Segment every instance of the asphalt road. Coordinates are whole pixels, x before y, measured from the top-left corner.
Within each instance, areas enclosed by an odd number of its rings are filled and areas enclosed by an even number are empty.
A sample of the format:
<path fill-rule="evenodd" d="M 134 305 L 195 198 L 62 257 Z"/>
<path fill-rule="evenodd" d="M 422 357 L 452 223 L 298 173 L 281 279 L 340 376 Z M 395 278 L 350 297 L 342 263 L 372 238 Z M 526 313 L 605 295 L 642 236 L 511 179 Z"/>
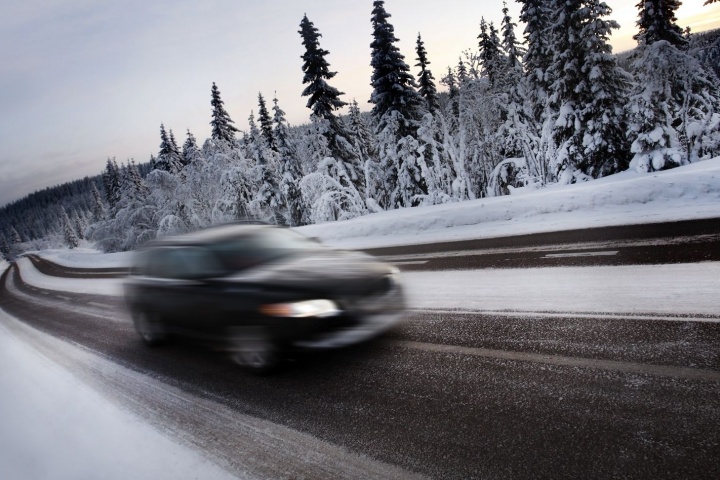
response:
<path fill-rule="evenodd" d="M 578 317 L 498 317 L 474 313 L 411 312 L 405 322 L 382 339 L 348 350 L 298 357 L 276 376 L 255 378 L 216 353 L 181 343 L 154 349 L 145 347 L 134 332 L 120 298 L 47 291 L 22 284 L 14 266 L 0 280 L 0 306 L 23 322 L 12 327 L 102 388 L 111 398 L 131 408 L 164 431 L 212 457 L 232 471 L 268 478 L 402 478 L 416 475 L 437 478 L 577 479 L 582 478 L 720 478 L 720 324 L 714 322 L 625 320 Z M 21 326 L 28 325 L 70 343 L 85 353 L 70 355 Z M 717 234 L 717 220 L 696 231 L 683 233 L 713 256 L 712 241 L 697 240 Z M 492 248 L 532 248 L 532 240 L 506 240 Z M 578 236 L 563 235 L 559 243 L 607 242 Z M 438 252 L 411 250 L 375 252 L 391 256 Z M 671 239 L 653 232 L 644 240 Z M 480 250 L 482 243 L 470 243 L 469 250 Z M 540 247 L 560 252 L 548 242 Z M 566 257 L 580 262 L 594 257 Z M 611 241 L 628 240 L 629 233 Z"/>
<path fill-rule="evenodd" d="M 525 268 L 567 266 L 658 264 L 710 261 L 720 261 L 720 218 L 714 219 L 576 230 L 507 237 L 372 249 L 366 251 L 387 261 L 397 264 L 407 271 L 461 269 L 504 268 Z"/>

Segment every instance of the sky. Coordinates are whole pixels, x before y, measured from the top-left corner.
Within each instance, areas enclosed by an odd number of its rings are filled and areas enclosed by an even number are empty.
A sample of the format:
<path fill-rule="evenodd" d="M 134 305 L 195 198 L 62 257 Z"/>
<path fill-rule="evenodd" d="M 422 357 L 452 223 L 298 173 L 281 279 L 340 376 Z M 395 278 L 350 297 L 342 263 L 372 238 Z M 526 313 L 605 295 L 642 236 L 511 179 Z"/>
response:
<path fill-rule="evenodd" d="M 345 101 L 356 99 L 363 109 L 369 109 L 370 84 L 371 0 L 268 0 L 261 2 L 245 0 L 117 0 L 109 3 L 92 0 L 11 0 L 0 3 L 0 205 L 19 199 L 32 191 L 101 172 L 108 157 L 145 163 L 159 149 L 159 124 L 173 130 L 181 144 L 188 128 L 201 143 L 210 133 L 210 88 L 216 82 L 229 113 L 238 128 L 246 130 L 249 113 L 257 108 L 257 96 L 260 91 L 270 104 L 275 93 L 291 124 L 305 123 L 310 115 L 302 95 L 302 43 L 297 29 L 304 13 L 322 34 L 321 47 L 331 52 L 326 58 L 337 75 L 330 83 L 345 93 Z M 480 18 L 500 24 L 502 3 L 496 0 L 444 0 L 441 4 L 424 0 L 386 0 L 385 5 L 403 53 L 414 74 L 415 38 L 421 32 L 436 79 L 466 51 L 476 49 Z M 720 27 L 720 4 L 703 6 L 704 0 L 686 0 L 678 11 L 678 23 L 697 32 Z M 635 1 L 608 0 L 613 19 L 622 25 L 611 41 L 616 52 L 633 48 L 636 16 Z M 509 2 L 510 14 L 517 20 L 520 4 Z"/>

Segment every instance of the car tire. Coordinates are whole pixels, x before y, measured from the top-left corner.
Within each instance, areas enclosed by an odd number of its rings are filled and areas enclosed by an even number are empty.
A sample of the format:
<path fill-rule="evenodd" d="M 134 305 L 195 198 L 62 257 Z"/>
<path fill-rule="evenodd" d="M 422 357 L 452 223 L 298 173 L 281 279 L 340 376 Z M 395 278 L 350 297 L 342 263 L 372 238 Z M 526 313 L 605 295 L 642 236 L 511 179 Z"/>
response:
<path fill-rule="evenodd" d="M 135 329 L 145 344 L 149 346 L 156 346 L 163 343 L 166 339 L 166 335 L 165 330 L 160 322 L 155 315 L 152 315 L 145 311 L 139 310 L 134 313 L 133 318 Z"/>
<path fill-rule="evenodd" d="M 258 375 L 264 375 L 272 372 L 276 370 L 280 362 L 279 350 L 266 333 L 261 330 L 255 329 L 233 329 L 231 335 L 231 359 L 239 365 Z"/>

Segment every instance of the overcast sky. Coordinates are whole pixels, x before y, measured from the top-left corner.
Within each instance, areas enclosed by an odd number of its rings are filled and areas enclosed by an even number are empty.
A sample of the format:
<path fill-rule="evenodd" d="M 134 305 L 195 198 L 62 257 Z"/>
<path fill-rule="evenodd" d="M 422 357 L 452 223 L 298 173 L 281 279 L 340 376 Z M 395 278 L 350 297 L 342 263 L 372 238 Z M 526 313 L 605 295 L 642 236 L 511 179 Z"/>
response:
<path fill-rule="evenodd" d="M 249 112 L 257 109 L 258 91 L 270 102 L 275 92 L 291 124 L 307 122 L 308 114 L 302 92 L 300 21 L 305 12 L 322 34 L 321 47 L 331 52 L 327 59 L 338 74 L 331 83 L 345 93 L 345 101 L 355 99 L 368 110 L 372 0 L 202 0 L 116 0 L 108 3 L 95 0 L 8 0 L 0 4 L 0 206 L 38 189 L 102 172 L 107 157 L 144 162 L 158 150 L 160 122 L 173 131 L 180 144 L 188 127 L 201 143 L 210 133 L 210 87 L 216 81 L 227 109 L 239 129 L 246 129 Z M 500 25 L 502 2 L 495 0 L 387 0 L 385 4 L 408 64 L 415 65 L 414 43 L 418 32 L 422 34 L 436 79 L 451 65 L 455 66 L 463 51 L 476 48 L 481 16 Z M 704 0 L 686 0 L 678 12 L 679 24 L 700 31 L 720 27 L 720 4 L 703 7 Z M 636 16 L 635 1 L 609 0 L 613 16 L 623 27 L 612 36 L 615 52 L 633 48 Z M 519 5 L 509 1 L 512 18 L 518 19 Z"/>

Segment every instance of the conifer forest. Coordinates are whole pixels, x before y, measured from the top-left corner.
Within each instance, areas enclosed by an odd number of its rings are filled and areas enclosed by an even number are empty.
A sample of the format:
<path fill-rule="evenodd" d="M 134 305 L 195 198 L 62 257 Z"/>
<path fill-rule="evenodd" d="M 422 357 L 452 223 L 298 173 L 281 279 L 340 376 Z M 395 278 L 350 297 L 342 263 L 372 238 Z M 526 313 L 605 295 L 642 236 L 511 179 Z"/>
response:
<path fill-rule="evenodd" d="M 517 0 L 521 7 L 520 18 L 511 18 L 504 3 L 500 25 L 480 19 L 476 47 L 462 53 L 456 66 L 438 68 L 418 33 L 414 52 L 400 52 L 392 23 L 404 21 L 391 16 L 383 0 L 374 0 L 367 10 L 373 33 L 369 45 L 372 93 L 369 106 L 332 86 L 336 74 L 326 58 L 333 46 L 324 43 L 320 28 L 307 15 L 299 19 L 297 40 L 304 48 L 298 82 L 302 81 L 310 119 L 303 125 L 289 126 L 280 100 L 271 91 L 257 93 L 257 109 L 242 119 L 231 117 L 222 98 L 221 85 L 209 85 L 211 137 L 204 140 L 162 124 L 158 126 L 159 150 L 146 162 L 120 162 L 110 157 L 100 175 L 40 191 L 0 209 L 0 250 L 7 259 L 27 249 L 78 246 L 83 239 L 105 252 L 130 250 L 156 237 L 188 232 L 216 224 L 249 219 L 290 226 L 345 220 L 386 210 L 464 201 L 507 194 L 518 188 L 543 189 L 547 184 L 585 182 L 631 169 L 648 173 L 720 156 L 720 32 L 690 34 L 678 25 L 675 16 L 680 0 L 648 0 L 638 2 L 636 49 L 621 55 L 613 54 L 609 41 L 617 25 L 608 6 L 600 0 Z"/>

